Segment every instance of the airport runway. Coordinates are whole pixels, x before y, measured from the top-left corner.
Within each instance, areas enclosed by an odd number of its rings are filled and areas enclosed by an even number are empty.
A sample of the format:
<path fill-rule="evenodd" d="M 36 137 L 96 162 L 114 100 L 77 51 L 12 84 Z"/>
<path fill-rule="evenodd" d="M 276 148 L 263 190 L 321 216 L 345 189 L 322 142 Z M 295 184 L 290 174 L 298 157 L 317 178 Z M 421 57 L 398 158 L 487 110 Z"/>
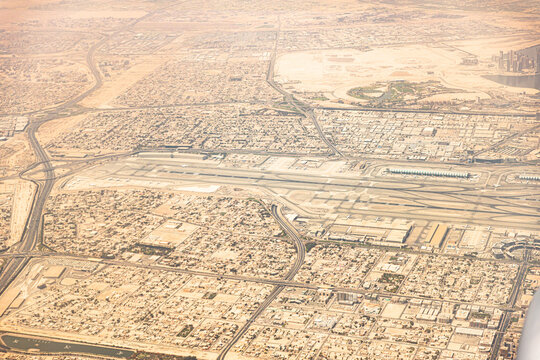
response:
<path fill-rule="evenodd" d="M 417 179 L 377 176 L 365 177 L 314 175 L 308 172 L 300 173 L 254 169 L 244 169 L 225 167 L 214 164 L 174 161 L 166 159 L 151 159 L 134 157 L 126 161 L 114 163 L 110 166 L 100 167 L 104 178 L 110 177 L 157 182 L 190 182 L 266 188 L 282 194 L 290 201 L 294 201 L 290 195 L 301 191 L 307 199 L 301 203 L 295 203 L 300 207 L 311 206 L 310 202 L 329 204 L 333 213 L 384 216 L 424 220 L 449 221 L 490 226 L 503 226 L 534 230 L 540 230 L 540 222 L 538 218 L 540 214 L 540 187 L 525 187 L 520 184 L 488 188 L 480 183 L 446 181 L 442 179 Z"/>

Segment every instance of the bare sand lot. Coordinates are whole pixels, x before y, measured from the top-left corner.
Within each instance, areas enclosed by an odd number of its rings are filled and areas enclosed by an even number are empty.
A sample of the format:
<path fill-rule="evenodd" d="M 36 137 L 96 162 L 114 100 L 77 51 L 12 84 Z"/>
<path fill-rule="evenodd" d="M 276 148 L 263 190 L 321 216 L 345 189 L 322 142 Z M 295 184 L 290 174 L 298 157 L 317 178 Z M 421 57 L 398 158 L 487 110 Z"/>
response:
<path fill-rule="evenodd" d="M 437 67 L 441 69 L 450 65 L 455 65 L 456 59 L 438 54 L 431 49 L 421 45 L 416 45 L 407 47 L 391 48 L 382 48 L 369 51 L 362 51 L 354 49 L 321 50 L 293 52 L 278 57 L 276 65 L 276 80 L 282 83 L 293 82 L 298 84 L 294 85 L 295 89 L 302 91 L 332 91 L 338 87 L 347 86 L 366 86 L 378 81 L 389 81 L 406 79 L 412 81 L 419 81 L 431 78 L 427 76 L 427 71 L 434 71 Z"/>
<path fill-rule="evenodd" d="M 34 159 L 34 154 L 30 151 L 30 147 L 25 134 L 16 134 L 15 136 L 0 144 L 0 175 L 3 176 L 11 175 L 31 164 Z"/>
<path fill-rule="evenodd" d="M 26 219 L 31 208 L 35 187 L 32 182 L 24 181 L 18 181 L 15 191 L 12 211 L 11 232 L 11 239 L 7 245 L 10 246 L 14 244 L 20 240 L 23 232 Z"/>
<path fill-rule="evenodd" d="M 82 105 L 91 107 L 104 108 L 110 107 L 110 102 L 137 82 L 151 73 L 167 60 L 166 58 L 152 55 L 153 56 L 145 56 L 140 62 L 116 77 L 111 81 L 106 81 L 101 88 L 83 101 Z"/>
<path fill-rule="evenodd" d="M 489 91 L 495 89 L 499 90 L 508 88 L 481 77 L 488 73 L 487 65 L 482 60 L 476 65 L 463 65 L 462 61 L 467 53 L 451 46 L 441 45 L 409 45 L 397 47 L 376 48 L 368 51 L 362 51 L 355 49 L 339 49 L 290 52 L 279 56 L 276 61 L 276 80 L 287 89 L 299 92 L 322 92 L 330 99 L 340 99 L 359 101 L 348 94 L 349 90 L 356 87 L 365 87 L 397 81 L 416 83 L 435 81 L 449 89 L 447 94 L 439 94 L 427 101 L 445 101 L 453 99 L 471 100 L 490 98 Z M 513 88 L 513 92 L 536 93 L 534 89 Z M 381 96 L 380 91 L 370 97 Z M 488 54 L 495 53 L 495 47 Z"/>

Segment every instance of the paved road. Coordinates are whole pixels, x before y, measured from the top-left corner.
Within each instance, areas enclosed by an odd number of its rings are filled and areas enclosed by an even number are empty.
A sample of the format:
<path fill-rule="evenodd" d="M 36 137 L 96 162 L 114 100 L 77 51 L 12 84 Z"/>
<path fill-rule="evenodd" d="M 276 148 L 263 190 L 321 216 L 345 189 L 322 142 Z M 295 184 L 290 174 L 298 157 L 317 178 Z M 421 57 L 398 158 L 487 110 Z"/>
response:
<path fill-rule="evenodd" d="M 312 121 L 320 137 L 330 150 L 336 155 L 343 157 L 343 155 L 327 137 L 322 130 L 311 107 L 303 103 L 286 91 L 281 88 L 274 80 L 274 69 L 277 51 L 277 45 L 279 40 L 280 24 L 276 36 L 273 52 L 271 57 L 266 79 L 267 83 L 274 89 L 283 95 L 287 103 L 293 107 L 300 113 Z"/>
<path fill-rule="evenodd" d="M 30 124 L 27 131 L 29 142 L 35 154 L 37 162 L 43 165 L 45 174 L 45 180 L 36 183 L 38 187 L 21 242 L 17 249 L 18 252 L 32 251 L 38 243 L 40 238 L 40 228 L 42 215 L 45 203 L 54 185 L 54 170 L 52 166 L 48 155 L 36 138 L 36 132 L 43 123 L 57 118 L 62 117 L 61 113 L 67 111 L 80 101 L 102 86 L 102 82 L 101 77 L 93 59 L 96 49 L 104 43 L 105 39 L 103 39 L 91 47 L 88 52 L 86 57 L 87 63 L 95 79 L 95 85 L 83 93 L 52 109 L 48 109 L 45 117 L 37 121 Z M 4 267 L 0 276 L 0 294 L 2 294 L 27 263 L 27 259 L 21 258 L 12 258 Z"/>
<path fill-rule="evenodd" d="M 283 215 L 280 208 L 276 205 L 272 205 L 271 210 L 272 215 L 277 221 L 287 234 L 293 241 L 297 255 L 296 259 L 293 265 L 287 274 L 284 278 L 284 280 L 292 280 L 297 273 L 304 262 L 305 258 L 306 249 L 304 244 L 295 228 L 293 226 Z"/>
<path fill-rule="evenodd" d="M 48 155 L 36 138 L 35 133 L 43 123 L 63 116 L 67 113 L 76 111 L 73 107 L 102 86 L 102 79 L 94 61 L 94 54 L 110 37 L 119 32 L 127 29 L 153 14 L 149 13 L 130 24 L 103 38 L 89 49 L 86 58 L 89 68 L 95 79 L 93 87 L 79 95 L 56 107 L 46 110 L 44 117 L 38 121 L 31 123 L 27 130 L 30 143 L 36 155 L 37 162 L 43 165 L 46 177 L 38 183 L 38 187 L 22 240 L 16 251 L 21 254 L 30 254 L 35 248 L 41 236 L 40 228 L 42 215 L 46 201 L 54 185 L 55 174 Z M 217 359 L 223 359 L 234 345 L 245 333 L 262 312 L 275 300 L 286 286 L 295 286 L 292 281 L 302 265 L 305 257 L 305 246 L 293 227 L 283 216 L 279 208 L 272 206 L 272 214 L 293 241 L 297 254 L 295 261 L 283 280 L 268 280 L 274 287 L 269 295 L 255 311 L 247 322 L 235 335 L 231 341 L 223 350 Z M 333 153 L 340 156 L 344 156 L 324 134 L 312 110 L 274 82 L 274 67 L 276 52 L 274 50 L 267 78 L 268 83 L 285 97 L 286 101 L 300 113 L 312 120 L 321 138 Z M 7 261 L 0 276 L 0 295 L 25 266 L 29 258 L 25 256 L 14 256 Z M 520 269 L 510 300 L 510 305 L 514 307 L 519 291 L 520 285 L 524 278 L 526 266 Z M 505 312 L 501 321 L 501 331 L 494 344 L 496 350 L 500 345 L 503 332 L 509 324 L 509 312 Z M 416 189 L 408 189 L 408 191 L 421 191 Z M 113 260 L 105 263 L 116 264 Z M 276 179 L 273 181 L 285 181 Z M 403 190 L 395 188 L 391 190 Z M 194 274 L 199 273 L 185 271 Z M 272 179 L 264 179 L 268 181 Z"/>
<path fill-rule="evenodd" d="M 490 356 L 490 360 L 497 360 L 499 351 L 503 338 L 510 324 L 511 316 L 516 303 L 518 298 L 519 292 L 521 289 L 522 283 L 527 273 L 529 256 L 530 254 L 529 250 L 525 250 L 523 263 L 521 264 L 513 286 L 511 294 L 508 301 L 508 305 L 513 309 L 508 309 L 504 311 L 499 324 L 499 327 L 492 345 L 492 351 Z"/>
<path fill-rule="evenodd" d="M 28 133 L 28 137 L 31 145 L 34 150 L 37 160 L 43 163 L 47 180 L 38 184 L 37 192 L 34 198 L 33 206 L 28 219 L 21 243 L 17 249 L 18 252 L 28 252 L 33 250 L 37 244 L 40 238 L 40 227 L 42 214 L 45 202 L 54 184 L 54 172 L 49 161 L 48 155 L 43 149 L 35 137 L 35 133 L 39 127 L 40 123 L 34 123 L 29 126 Z M 2 294 L 9 285 L 16 277 L 29 260 L 26 258 L 11 258 L 5 265 L 0 276 L 0 294 Z"/>
<path fill-rule="evenodd" d="M 305 247 L 297 232 L 294 228 L 283 215 L 280 208 L 272 204 L 271 213 L 290 238 L 293 240 L 297 255 L 292 267 L 286 275 L 285 274 L 284 280 L 288 281 L 292 280 L 299 270 L 303 263 L 305 258 Z M 231 340 L 218 356 L 217 360 L 223 360 L 230 350 L 247 331 L 260 315 L 279 295 L 285 287 L 284 285 L 276 285 L 270 294 L 264 301 L 255 311 L 250 318 L 238 332 L 234 336 Z"/>
<path fill-rule="evenodd" d="M 490 151 L 496 149 L 510 141 L 516 138 L 526 134 L 531 133 L 540 128 L 540 124 L 537 124 L 537 125 L 519 132 L 517 132 L 509 136 L 508 136 L 501 140 L 484 149 L 474 152 L 472 156 L 473 159 L 479 155 Z M 538 113 L 536 117 L 538 121 L 539 119 L 540 121 L 540 113 Z"/>
<path fill-rule="evenodd" d="M 318 201 L 340 201 L 344 208 L 336 207 L 336 211 L 351 214 L 365 214 L 402 217 L 405 212 L 408 218 L 419 219 L 446 218 L 459 221 L 466 219 L 470 224 L 520 226 L 526 229 L 540 229 L 540 224 L 536 221 L 539 213 L 535 198 L 530 189 L 520 186 L 506 186 L 495 189 L 486 189 L 483 185 L 466 183 L 429 183 L 422 180 L 409 181 L 405 179 L 397 179 L 376 177 L 364 178 L 318 176 L 274 171 L 251 170 L 232 168 L 219 168 L 196 164 L 186 164 L 176 161 L 144 159 L 138 159 L 125 163 L 123 167 L 112 170 L 109 174 L 116 177 L 154 181 L 162 180 L 172 182 L 182 179 L 210 183 L 257 186 L 265 188 L 308 191 Z M 324 192 L 348 192 L 334 195 L 330 198 Z M 353 192 L 359 192 L 355 199 L 347 195 Z M 363 189 L 368 191 L 362 195 Z"/>
<path fill-rule="evenodd" d="M 322 286 L 327 287 L 327 284 L 319 284 L 299 282 L 292 280 L 264 278 L 250 276 L 229 274 L 192 270 L 162 265 L 146 264 L 122 260 L 110 259 L 90 258 L 86 255 L 82 255 L 63 253 L 41 253 L 36 251 L 28 253 L 6 254 L 1 255 L 0 257 L 21 257 L 38 259 L 53 258 L 69 259 L 92 262 L 106 265 L 150 270 L 213 278 L 257 283 L 278 286 L 316 290 Z M 385 297 L 395 297 L 396 293 L 382 291 L 366 290 L 362 288 L 352 288 L 335 286 L 330 288 L 337 292 L 343 292 L 354 293 L 363 295 L 370 294 Z M 420 298 L 428 300 L 433 300 L 430 296 L 399 294 L 399 297 L 410 299 L 416 299 Z M 447 299 L 446 302 L 453 304 L 459 304 L 485 306 L 486 305 Z M 496 307 L 504 311 L 510 311 L 514 310 L 513 306 Z M 443 254 L 438 255 L 453 258 L 463 258 L 462 256 Z M 494 259 L 476 258 L 475 261 L 492 261 Z M 424 252 L 425 255 L 432 255 L 432 253 Z"/>
<path fill-rule="evenodd" d="M 28 252 L 33 251 L 40 239 L 41 218 L 46 201 L 54 185 L 54 170 L 51 164 L 48 154 L 37 140 L 35 135 L 40 126 L 45 122 L 82 111 L 75 106 L 81 101 L 100 88 L 103 84 L 101 75 L 95 63 L 94 59 L 95 51 L 113 36 L 132 27 L 141 21 L 151 16 L 162 9 L 158 9 L 145 15 L 118 29 L 91 46 L 86 55 L 86 62 L 94 78 L 94 85 L 89 89 L 69 100 L 55 107 L 47 109 L 42 112 L 44 116 L 38 120 L 31 122 L 28 127 L 27 132 L 30 144 L 35 154 L 37 162 L 43 164 L 45 175 L 45 180 L 36 183 L 38 187 L 22 237 L 20 244 L 15 250 L 19 252 Z M 16 257 L 9 259 L 2 269 L 0 276 L 0 295 L 6 290 L 9 285 L 17 276 L 27 263 L 28 258 Z M 166 6 L 168 7 L 176 5 L 176 4 Z"/>
<path fill-rule="evenodd" d="M 352 106 L 344 108 L 343 107 L 321 106 L 321 109 L 331 110 L 354 111 L 394 112 L 399 113 L 423 113 L 438 114 L 461 115 L 481 115 L 488 116 L 529 117 L 538 117 L 539 113 L 521 113 L 499 112 L 473 111 L 464 111 L 442 110 L 444 109 L 436 110 L 417 109 L 397 108 L 374 108 L 368 107 Z"/>

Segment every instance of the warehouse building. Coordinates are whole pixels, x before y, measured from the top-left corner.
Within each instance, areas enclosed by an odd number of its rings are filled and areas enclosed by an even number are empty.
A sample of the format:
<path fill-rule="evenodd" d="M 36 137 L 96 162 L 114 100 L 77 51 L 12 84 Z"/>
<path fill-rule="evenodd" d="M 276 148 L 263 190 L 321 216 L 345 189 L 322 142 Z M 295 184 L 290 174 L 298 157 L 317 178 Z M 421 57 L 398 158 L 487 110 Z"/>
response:
<path fill-rule="evenodd" d="M 435 223 L 432 227 L 428 233 L 427 237 L 426 238 L 426 242 L 430 244 L 431 247 L 435 248 L 439 248 L 441 247 L 446 236 L 448 231 L 448 226 L 440 223 Z"/>

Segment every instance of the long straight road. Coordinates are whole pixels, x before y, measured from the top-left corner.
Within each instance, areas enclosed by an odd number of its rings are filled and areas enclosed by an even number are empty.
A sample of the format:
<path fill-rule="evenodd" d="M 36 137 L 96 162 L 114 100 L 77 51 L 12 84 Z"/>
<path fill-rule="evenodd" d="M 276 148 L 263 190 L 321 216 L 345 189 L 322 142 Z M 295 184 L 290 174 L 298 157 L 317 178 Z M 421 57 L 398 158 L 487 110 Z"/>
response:
<path fill-rule="evenodd" d="M 500 321 L 498 329 L 492 345 L 492 352 L 490 356 L 490 360 L 495 360 L 497 359 L 500 347 L 505 334 L 510 324 L 511 316 L 514 311 L 509 309 L 504 311 Z M 523 262 L 520 266 L 517 276 L 515 281 L 508 301 L 508 305 L 512 308 L 514 308 L 518 298 L 519 292 L 521 290 L 523 281 L 527 273 L 530 250 L 525 250 Z"/>
<path fill-rule="evenodd" d="M 45 174 L 45 180 L 37 183 L 38 187 L 20 243 L 15 250 L 18 252 L 29 252 L 34 250 L 40 239 L 40 232 L 42 215 L 45 203 L 55 183 L 54 176 L 54 170 L 50 162 L 49 155 L 43 148 L 36 137 L 36 132 L 43 123 L 66 116 L 66 113 L 77 113 L 81 111 L 75 107 L 78 103 L 100 88 L 101 88 L 103 83 L 101 75 L 94 58 L 96 51 L 112 37 L 116 34 L 129 29 L 141 21 L 166 8 L 177 4 L 173 4 L 148 13 L 141 17 L 115 30 L 90 47 L 86 55 L 86 62 L 94 78 L 94 85 L 82 93 L 57 106 L 44 110 L 44 115 L 42 118 L 30 123 L 27 130 L 28 138 L 36 157 L 36 163 L 42 164 Z M 2 269 L 0 276 L 0 295 L 6 290 L 9 285 L 17 276 L 27 263 L 28 259 L 15 257 L 8 260 Z"/>
<path fill-rule="evenodd" d="M 275 90 L 283 95 L 286 102 L 304 116 L 312 121 L 321 139 L 334 154 L 343 157 L 343 155 L 326 136 L 321 128 L 313 111 L 309 106 L 301 102 L 288 92 L 286 91 L 274 81 L 274 70 L 277 53 L 277 48 L 279 40 L 281 24 L 279 24 L 276 33 L 276 37 L 273 51 L 272 53 L 266 78 L 267 83 Z"/>
<path fill-rule="evenodd" d="M 17 250 L 19 252 L 28 252 L 33 250 L 36 246 L 40 237 L 39 233 L 43 209 L 46 201 L 54 185 L 54 171 L 51 166 L 48 156 L 35 137 L 35 133 L 39 127 L 39 123 L 30 124 L 28 131 L 28 137 L 31 145 L 34 150 L 37 160 L 43 164 L 47 180 L 37 184 L 38 188 L 28 220 L 24 231 L 22 240 Z M 26 264 L 28 260 L 25 258 L 12 258 L 5 265 L 0 276 L 0 294 L 2 294 L 9 285 L 16 277 Z"/>
<path fill-rule="evenodd" d="M 280 208 L 275 205 L 272 205 L 271 210 L 272 215 L 291 239 L 292 239 L 296 250 L 296 258 L 289 272 L 285 275 L 284 280 L 289 281 L 293 279 L 299 270 L 303 263 L 305 258 L 305 247 L 297 232 L 294 228 L 283 215 Z M 249 328 L 263 312 L 279 295 L 285 287 L 284 285 L 276 285 L 272 291 L 258 308 L 254 312 L 250 318 L 238 332 L 234 336 L 231 340 L 218 356 L 217 360 L 224 360 L 227 354 L 241 337 L 246 333 Z"/>
<path fill-rule="evenodd" d="M 130 180 L 159 181 L 174 183 L 180 181 L 194 181 L 204 183 L 257 187 L 278 190 L 285 194 L 300 191 L 305 194 L 306 201 L 313 201 L 317 203 L 334 203 L 333 207 L 337 213 L 399 217 L 406 217 L 413 220 L 435 220 L 443 218 L 453 221 L 462 221 L 466 219 L 469 224 L 493 226 L 519 226 L 524 229 L 540 230 L 540 223 L 536 221 L 539 213 L 535 191 L 531 195 L 531 189 L 517 184 L 488 189 L 482 184 L 471 182 L 447 182 L 422 179 L 404 179 L 381 176 L 339 176 L 339 174 L 320 175 L 308 173 L 253 169 L 241 169 L 201 162 L 185 162 L 162 159 L 132 158 L 127 161 L 112 163 L 110 167 L 100 167 L 101 171 L 108 176 Z"/>

